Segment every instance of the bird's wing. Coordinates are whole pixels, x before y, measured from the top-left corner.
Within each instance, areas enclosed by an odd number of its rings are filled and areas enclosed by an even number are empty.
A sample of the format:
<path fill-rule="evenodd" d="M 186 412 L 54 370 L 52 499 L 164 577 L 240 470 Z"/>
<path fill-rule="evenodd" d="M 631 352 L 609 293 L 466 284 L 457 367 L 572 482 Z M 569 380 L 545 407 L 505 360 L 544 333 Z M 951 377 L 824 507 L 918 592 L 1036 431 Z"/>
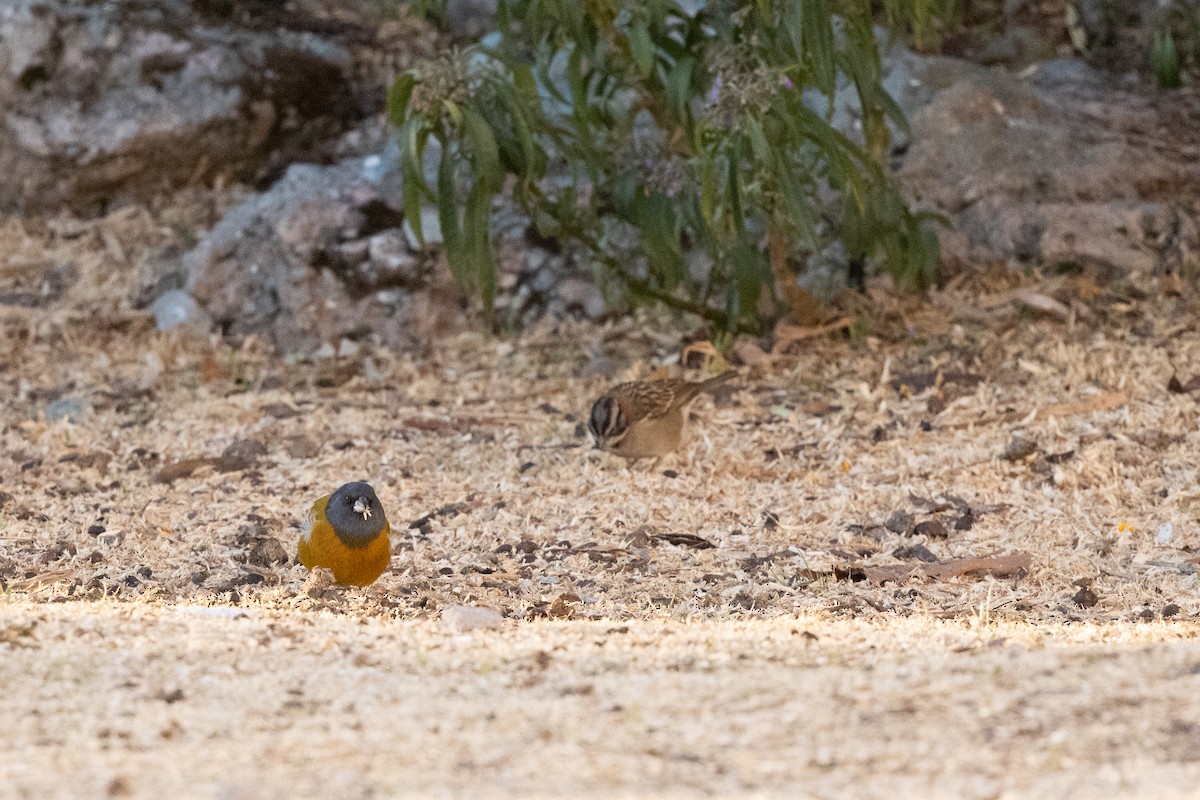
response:
<path fill-rule="evenodd" d="M 311 533 L 314 524 L 318 520 L 325 518 L 325 510 L 332 495 L 326 495 L 315 501 L 307 513 L 301 524 L 302 537 L 307 538 Z"/>
<path fill-rule="evenodd" d="M 630 420 L 660 418 L 671 411 L 680 381 L 674 380 L 659 381 L 630 382 L 614 388 L 611 394 L 622 404 L 625 415 Z"/>

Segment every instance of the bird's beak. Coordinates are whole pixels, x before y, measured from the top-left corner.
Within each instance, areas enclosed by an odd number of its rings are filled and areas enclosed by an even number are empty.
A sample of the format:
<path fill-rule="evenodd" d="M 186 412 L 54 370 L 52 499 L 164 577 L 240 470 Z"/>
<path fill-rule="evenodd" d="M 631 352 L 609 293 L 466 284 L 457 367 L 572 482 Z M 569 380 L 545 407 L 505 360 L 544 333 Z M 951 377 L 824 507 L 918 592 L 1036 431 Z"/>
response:
<path fill-rule="evenodd" d="M 362 515 L 365 520 L 371 516 L 371 512 L 370 501 L 366 498 L 360 497 L 356 499 L 353 508 L 354 512 Z"/>

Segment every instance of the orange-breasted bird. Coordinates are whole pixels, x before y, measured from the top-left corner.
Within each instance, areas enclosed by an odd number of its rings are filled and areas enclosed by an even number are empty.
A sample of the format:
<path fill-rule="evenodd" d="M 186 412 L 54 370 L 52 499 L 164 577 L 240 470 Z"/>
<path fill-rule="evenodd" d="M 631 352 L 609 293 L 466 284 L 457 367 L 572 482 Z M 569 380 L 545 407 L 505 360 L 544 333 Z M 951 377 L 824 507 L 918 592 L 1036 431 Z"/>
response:
<path fill-rule="evenodd" d="M 366 586 L 374 582 L 386 569 L 390 560 L 390 527 L 381 504 L 371 486 L 365 482 L 351 482 L 342 486 L 333 493 L 319 499 L 314 503 L 302 525 L 298 549 L 299 561 L 310 570 L 321 567 L 331 570 L 337 583 L 343 585 Z"/>

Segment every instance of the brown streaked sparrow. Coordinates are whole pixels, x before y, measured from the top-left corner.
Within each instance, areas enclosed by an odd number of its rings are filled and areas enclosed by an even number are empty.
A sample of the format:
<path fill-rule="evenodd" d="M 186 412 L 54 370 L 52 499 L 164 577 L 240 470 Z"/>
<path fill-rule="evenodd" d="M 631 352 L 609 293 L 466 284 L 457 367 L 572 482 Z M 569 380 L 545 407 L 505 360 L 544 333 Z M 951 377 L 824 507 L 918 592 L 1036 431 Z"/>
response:
<path fill-rule="evenodd" d="M 691 382 L 677 379 L 633 381 L 616 385 L 593 403 L 588 425 L 597 447 L 628 459 L 658 458 L 676 449 L 681 443 L 689 405 L 701 393 L 712 389 L 734 376 L 735 372 L 731 370 L 701 382 Z"/>

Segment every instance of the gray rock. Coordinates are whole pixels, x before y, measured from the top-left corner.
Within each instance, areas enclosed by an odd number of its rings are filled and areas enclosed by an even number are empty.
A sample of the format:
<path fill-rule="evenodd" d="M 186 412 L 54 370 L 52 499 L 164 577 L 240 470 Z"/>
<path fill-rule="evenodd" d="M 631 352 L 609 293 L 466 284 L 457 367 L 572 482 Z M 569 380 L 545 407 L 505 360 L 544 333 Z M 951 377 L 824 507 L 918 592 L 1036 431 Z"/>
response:
<path fill-rule="evenodd" d="M 168 290 L 161 295 L 148 308 L 155 319 L 157 331 L 166 331 L 185 326 L 201 331 L 207 330 L 212 321 L 195 300 L 185 290 Z"/>
<path fill-rule="evenodd" d="M 1002 69 L 990 69 L 949 58 L 909 57 L 910 84 L 897 98 L 910 116 L 915 138 L 901 160 L 898 176 L 911 197 L 948 215 L 952 225 L 942 236 L 944 262 L 953 266 L 1009 264 L 1015 267 L 1073 265 L 1120 270 L 1163 270 L 1193 258 L 1200 245 L 1193 217 L 1185 210 L 1200 194 L 1200 115 L 1170 98 L 1072 59 L 1049 61 L 1018 77 Z"/>
<path fill-rule="evenodd" d="M 412 252 L 406 237 L 401 230 L 392 229 L 376 234 L 367 240 L 368 257 L 366 269 L 361 270 L 363 283 L 373 289 L 397 286 L 415 286 L 420 284 L 424 277 L 424 260 Z"/>
<path fill-rule="evenodd" d="M 44 409 L 44 416 L 47 421 L 56 421 L 65 420 L 76 423 L 82 419 L 87 410 L 83 401 L 77 397 L 67 396 L 49 402 Z"/>
<path fill-rule="evenodd" d="M 446 0 L 445 15 L 447 26 L 454 37 L 458 39 L 477 39 L 485 33 L 493 28 L 498 5 L 497 0 Z"/>
<path fill-rule="evenodd" d="M 493 608 L 485 607 L 458 605 L 453 605 L 442 608 L 441 615 L 442 626 L 448 631 L 458 633 L 481 629 L 494 629 L 502 627 L 504 623 L 504 619 L 501 613 Z"/>
<path fill-rule="evenodd" d="M 381 200 L 374 186 L 363 178 L 360 160 L 332 167 L 294 165 L 270 190 L 231 210 L 182 260 L 188 291 L 226 332 L 238 335 L 267 330 L 285 351 L 308 352 L 358 331 L 364 324 L 362 304 L 351 296 L 344 277 L 321 265 L 343 240 L 352 239 L 365 222 L 364 209 Z"/>
<path fill-rule="evenodd" d="M 527 284 L 531 291 L 541 294 L 549 293 L 558 281 L 560 277 L 559 271 L 547 266 L 543 266 L 533 273 L 532 277 Z M 544 258 L 541 263 L 545 264 Z"/>
<path fill-rule="evenodd" d="M 575 310 L 580 311 L 589 318 L 598 319 L 606 314 L 607 308 L 604 298 L 593 282 L 577 277 L 570 277 L 561 281 L 557 288 L 557 294 L 568 310 Z"/>
<path fill-rule="evenodd" d="M 235 207 L 181 259 L 180 269 L 187 277 L 187 290 L 223 331 L 236 337 L 263 332 L 285 353 L 348 353 L 356 348 L 351 342 L 369 336 L 389 345 L 408 345 L 426 335 L 441 335 L 460 330 L 464 321 L 458 293 L 448 289 L 449 273 L 430 270 L 433 260 L 412 251 L 401 227 L 402 215 L 382 201 L 378 185 L 364 177 L 363 159 L 352 159 L 335 166 L 295 165 L 268 191 Z"/>
<path fill-rule="evenodd" d="M 250 30 L 204 20 L 187 0 L 164 3 L 82 3 L 75 0 L 10 0 L 0 5 L 0 175 L 0 210 L 52 209 L 64 205 L 89 212 L 116 198 L 148 196 L 168 186 L 189 184 L 219 176 L 252 177 L 269 164 L 273 153 L 289 153 L 350 124 L 363 113 L 356 105 L 351 55 L 341 45 L 309 34 L 282 30 Z"/>

